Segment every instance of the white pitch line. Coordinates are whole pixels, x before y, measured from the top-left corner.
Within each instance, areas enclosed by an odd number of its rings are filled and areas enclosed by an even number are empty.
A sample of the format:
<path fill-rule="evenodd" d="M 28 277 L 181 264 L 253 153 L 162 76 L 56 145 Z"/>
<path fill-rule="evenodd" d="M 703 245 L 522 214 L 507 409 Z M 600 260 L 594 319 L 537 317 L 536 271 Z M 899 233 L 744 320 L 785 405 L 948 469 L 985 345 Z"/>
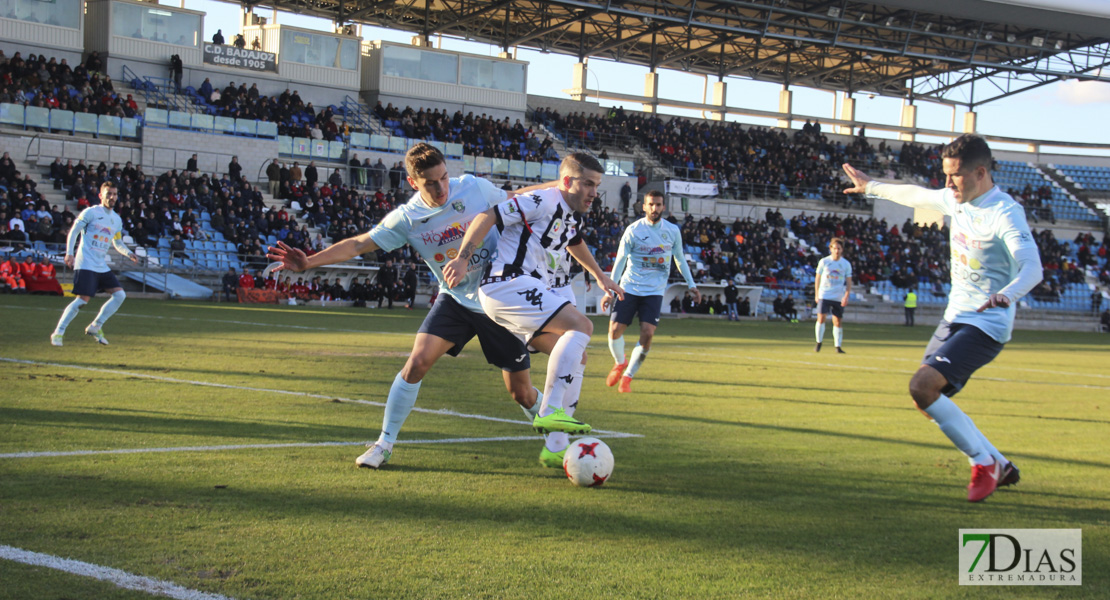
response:
<path fill-rule="evenodd" d="M 304 448 L 354 446 L 367 445 L 366 441 L 346 442 L 331 442 L 224 445 L 125 449 L 98 450 L 58 451 L 26 452 L 0 454 L 0 459 L 108 455 L 153 453 L 192 452 L 257 449 Z M 537 435 L 528 436 L 515 436 L 402 440 L 395 443 L 404 445 L 421 444 L 455 444 L 489 442 L 534 441 L 543 439 Z M 620 433 L 597 434 L 591 433 L 590 437 L 609 439 L 644 437 L 638 434 Z"/>
<path fill-rule="evenodd" d="M 262 388 L 175 378 L 119 370 L 60 363 L 46 362 L 0 357 L 0 361 L 18 364 L 74 369 L 148 379 L 173 383 L 268 393 L 314 398 L 381 407 L 386 407 L 385 403 L 359 399 L 345 398 L 337 396 L 268 388 Z M 425 409 L 413 407 L 412 411 L 420 413 L 530 426 L 526 421 L 459 412 L 449 409 Z M 633 436 L 639 435 L 606 430 L 594 429 L 593 433 L 614 435 Z"/>
<path fill-rule="evenodd" d="M 219 323 L 265 327 L 271 327 L 313 331 L 359 333 L 378 335 L 398 335 L 407 336 L 412 334 L 408 332 L 384 331 L 306 326 L 281 323 L 267 323 L 221 319 L 212 319 L 128 313 L 115 313 L 116 315 L 131 318 L 142 318 L 162 320 L 169 320 L 191 322 Z M 12 309 L 35 310 L 57 312 L 57 309 L 44 307 L 29 307 L 6 305 L 0 305 L 0 308 Z"/>
<path fill-rule="evenodd" d="M 34 566 L 49 568 L 80 576 L 89 577 L 114 584 L 118 587 L 163 596 L 180 600 L 233 600 L 226 596 L 189 589 L 168 581 L 154 579 L 125 572 L 117 569 L 25 550 L 5 545 L 0 545 L 0 558 Z"/>

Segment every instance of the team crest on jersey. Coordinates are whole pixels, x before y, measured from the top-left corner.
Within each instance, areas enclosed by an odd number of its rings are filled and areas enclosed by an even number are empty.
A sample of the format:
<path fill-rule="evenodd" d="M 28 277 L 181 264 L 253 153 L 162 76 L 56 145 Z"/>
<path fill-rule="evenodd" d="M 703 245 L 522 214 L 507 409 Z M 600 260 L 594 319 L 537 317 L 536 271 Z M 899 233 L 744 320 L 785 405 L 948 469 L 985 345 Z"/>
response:
<path fill-rule="evenodd" d="M 455 211 L 460 213 L 464 212 L 465 208 L 465 204 L 461 201 L 454 201 L 451 206 Z"/>

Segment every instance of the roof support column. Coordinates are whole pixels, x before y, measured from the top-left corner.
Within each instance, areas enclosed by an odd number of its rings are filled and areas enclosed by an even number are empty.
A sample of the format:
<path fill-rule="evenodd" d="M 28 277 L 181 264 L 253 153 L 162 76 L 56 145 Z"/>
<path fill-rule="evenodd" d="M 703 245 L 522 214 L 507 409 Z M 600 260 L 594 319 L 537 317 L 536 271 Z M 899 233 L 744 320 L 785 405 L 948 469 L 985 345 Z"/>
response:
<path fill-rule="evenodd" d="M 727 111 L 725 110 L 727 94 L 727 83 L 723 81 L 714 82 L 712 101 L 713 105 L 721 108 L 712 112 L 709 119 L 724 122 Z"/>
<path fill-rule="evenodd" d="M 977 128 L 977 111 L 970 110 L 964 114 L 963 133 L 975 133 Z"/>
<path fill-rule="evenodd" d="M 587 79 L 587 65 L 584 61 L 573 64 L 572 71 L 571 99 L 577 101 L 583 101 L 588 98 Z"/>
<path fill-rule="evenodd" d="M 907 128 L 916 129 L 917 111 L 917 107 L 907 102 L 903 105 L 901 115 L 901 121 L 900 125 Z M 914 141 L 916 136 L 914 132 L 905 132 L 899 134 L 899 139 L 903 141 Z"/>
<path fill-rule="evenodd" d="M 779 94 L 779 112 L 785 114 L 785 117 L 780 117 L 777 122 L 777 127 L 782 128 L 791 128 L 792 119 L 792 92 L 785 85 Z"/>
<path fill-rule="evenodd" d="M 856 118 L 856 99 L 846 94 L 842 105 L 840 119 L 844 121 L 854 122 Z M 852 125 L 842 125 L 836 127 L 837 132 L 844 135 L 853 135 L 854 129 Z"/>
<path fill-rule="evenodd" d="M 645 75 L 645 81 L 644 96 L 650 99 L 650 103 L 643 103 L 643 111 L 652 114 L 656 114 L 658 107 L 659 74 L 653 70 L 649 72 Z"/>

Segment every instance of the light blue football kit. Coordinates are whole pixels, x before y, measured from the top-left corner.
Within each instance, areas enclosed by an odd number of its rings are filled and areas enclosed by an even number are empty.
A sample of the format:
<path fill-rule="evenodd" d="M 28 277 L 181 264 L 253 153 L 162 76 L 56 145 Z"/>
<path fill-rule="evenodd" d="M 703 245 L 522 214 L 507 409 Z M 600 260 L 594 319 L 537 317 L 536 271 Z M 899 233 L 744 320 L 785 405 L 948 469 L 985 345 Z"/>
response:
<path fill-rule="evenodd" d="M 472 220 L 478 215 L 506 199 L 506 192 L 484 179 L 468 175 L 450 179 L 448 199 L 444 205 L 437 207 L 429 206 L 417 192 L 409 201 L 390 212 L 381 223 L 371 230 L 370 237 L 381 250 L 389 252 L 408 243 L 418 252 L 439 283 L 439 293 L 450 295 L 463 306 L 477 313 L 483 312 L 478 299 L 478 287 L 485 269 L 496 247 L 498 233 L 492 228 L 470 261 L 466 277 L 455 288 L 447 287 L 442 269 L 445 264 L 457 256 L 462 239 Z"/>
<path fill-rule="evenodd" d="M 961 389 L 974 371 L 991 361 L 1011 338 L 1017 302 L 1041 281 L 1042 269 L 1038 251 L 1025 218 L 1023 207 L 996 186 L 968 202 L 959 203 L 951 189 L 930 190 L 910 185 L 897 185 L 869 182 L 865 191 L 907 206 L 938 211 L 950 217 L 950 268 L 952 285 L 945 313 L 926 349 L 923 364 L 943 375 L 947 383 L 936 400 L 924 409 L 956 447 L 968 457 L 974 468 L 990 468 L 999 486 L 1017 482 L 1016 468 L 994 447 L 950 397 Z M 978 312 L 996 293 L 1009 299 L 1009 307 L 994 307 Z"/>
<path fill-rule="evenodd" d="M 641 218 L 628 226 L 621 238 L 611 277 L 629 294 L 640 296 L 664 295 L 669 276 L 671 260 L 675 261 L 688 287 L 693 288 L 695 284 L 684 254 L 680 229 L 675 224 L 662 219 L 653 225 L 645 218 Z"/>

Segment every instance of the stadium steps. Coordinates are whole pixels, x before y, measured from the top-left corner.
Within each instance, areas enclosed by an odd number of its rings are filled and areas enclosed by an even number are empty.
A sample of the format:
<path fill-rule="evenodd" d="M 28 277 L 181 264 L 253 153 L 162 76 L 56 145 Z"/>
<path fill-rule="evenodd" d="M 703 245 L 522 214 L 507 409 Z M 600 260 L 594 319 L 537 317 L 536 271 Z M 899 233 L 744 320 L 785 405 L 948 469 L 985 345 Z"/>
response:
<path fill-rule="evenodd" d="M 147 287 L 164 292 L 171 298 L 186 299 L 210 299 L 215 292 L 211 289 L 180 276 L 162 271 L 157 272 L 125 271 L 121 274 L 127 278 L 143 284 Z"/>
<path fill-rule="evenodd" d="M 1103 218 L 1105 225 L 1105 220 L 1110 214 L 1094 200 L 1090 191 L 1080 189 L 1062 173 L 1059 169 L 1041 165 L 1037 165 L 1038 169 L 1045 174 L 1045 176 L 1058 184 L 1070 194 L 1075 199 L 1083 205 Z"/>

